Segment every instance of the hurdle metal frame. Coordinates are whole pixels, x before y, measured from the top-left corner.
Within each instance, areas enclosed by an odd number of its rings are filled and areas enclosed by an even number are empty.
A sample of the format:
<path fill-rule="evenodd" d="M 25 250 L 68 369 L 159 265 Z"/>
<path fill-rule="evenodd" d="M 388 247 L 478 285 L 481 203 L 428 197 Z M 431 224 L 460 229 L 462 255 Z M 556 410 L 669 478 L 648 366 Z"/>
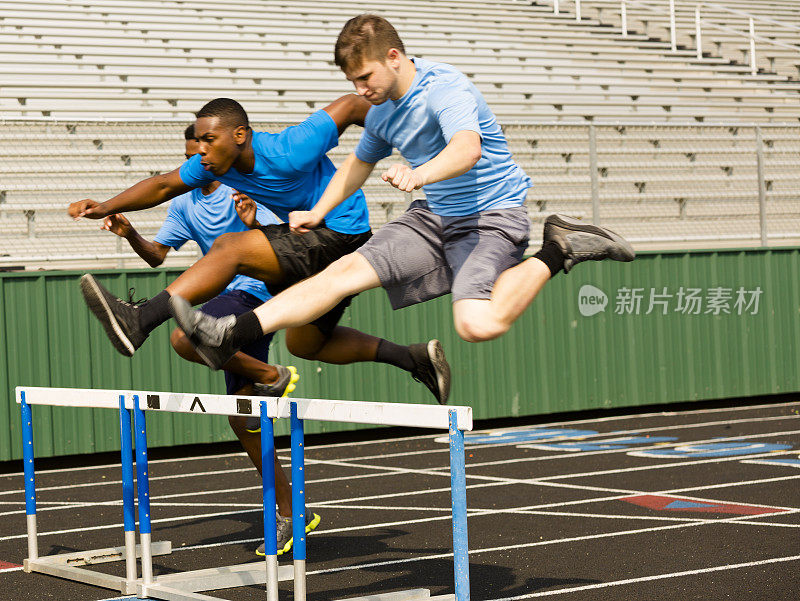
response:
<path fill-rule="evenodd" d="M 267 601 L 278 601 L 278 581 L 294 580 L 294 601 L 306 601 L 305 471 L 303 422 L 307 419 L 368 424 L 445 429 L 449 430 L 455 594 L 432 597 L 428 589 L 417 589 L 350 598 L 346 601 L 469 601 L 469 579 L 464 432 L 472 429 L 472 408 L 316 399 L 295 399 L 186 393 L 27 387 L 17 387 L 17 402 L 21 405 L 26 505 L 28 520 L 28 557 L 23 564 L 26 572 L 36 571 L 165 601 L 211 601 L 219 599 L 198 592 L 266 583 Z M 161 411 L 259 417 L 261 425 L 263 514 L 266 564 L 259 562 L 154 576 L 152 565 L 152 556 L 170 554 L 170 542 L 151 543 L 151 519 L 145 411 Z M 120 409 L 125 546 L 42 558 L 38 557 L 31 410 L 33 404 Z M 274 450 L 273 419 L 286 418 L 291 419 L 291 448 L 293 515 L 293 566 L 278 566 L 273 454 Z M 131 458 L 130 409 L 134 417 L 140 545 L 135 544 L 132 463 Z M 126 563 L 126 577 L 109 576 L 75 566 L 124 559 Z M 141 557 L 142 576 L 137 578 L 136 557 Z"/>

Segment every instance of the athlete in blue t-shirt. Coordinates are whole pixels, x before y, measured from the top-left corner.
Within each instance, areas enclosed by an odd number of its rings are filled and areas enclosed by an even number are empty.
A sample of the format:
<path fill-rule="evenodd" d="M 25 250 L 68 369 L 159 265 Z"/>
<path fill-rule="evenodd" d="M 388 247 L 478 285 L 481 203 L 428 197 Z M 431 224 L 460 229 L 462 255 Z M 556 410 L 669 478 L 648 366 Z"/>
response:
<path fill-rule="evenodd" d="M 237 202 L 248 197 L 284 218 L 291 212 L 313 208 L 336 171 L 326 152 L 337 145 L 339 135 L 349 124 L 362 124 L 370 104 L 353 93 L 342 97 L 298 124 L 278 133 L 252 132 L 245 110 L 234 100 L 221 98 L 210 101 L 198 112 L 195 127 L 199 152 L 174 171 L 146 179 L 102 204 L 89 199 L 71 204 L 68 212 L 74 217 L 102 218 L 116 212 L 147 208 L 217 180 L 235 189 Z M 224 234 L 215 240 L 208 253 L 166 288 L 141 306 L 132 306 L 117 299 L 88 274 L 81 279 L 84 297 L 118 351 L 130 357 L 154 328 L 170 318 L 168 300 L 175 293 L 197 304 L 218 295 L 237 273 L 263 281 L 272 294 L 316 274 L 337 259 L 355 250 L 371 237 L 365 198 L 357 186 L 319 225 L 303 237 L 291 232 L 288 223 L 264 225 L 249 231 Z M 339 364 L 374 361 L 392 364 L 409 372 L 414 378 L 424 383 L 441 403 L 446 402 L 449 391 L 449 369 L 438 341 L 402 346 L 337 324 L 353 296 L 349 294 L 324 314 L 286 332 L 287 348 L 296 356 Z M 244 324 L 242 328 L 258 328 L 258 324 Z"/>
<path fill-rule="evenodd" d="M 365 182 L 377 162 L 397 148 L 410 165 L 395 164 L 382 174 L 382 180 L 407 193 L 423 187 L 427 199 L 413 202 L 406 213 L 382 227 L 370 241 L 322 272 L 270 300 L 251 315 L 246 314 L 227 324 L 200 316 L 173 296 L 173 313 L 198 350 L 217 364 L 256 334 L 304 323 L 327 310 L 345 296 L 383 285 L 395 309 L 452 292 L 454 324 L 459 336 L 470 342 L 489 340 L 504 334 L 553 275 L 586 260 L 612 259 L 630 262 L 635 255 L 627 241 L 606 229 L 563 216 L 549 216 L 545 222 L 543 248 L 526 261 L 521 260 L 528 243 L 529 218 L 523 201 L 532 182 L 514 162 L 500 127 L 479 91 L 464 75 L 450 65 L 408 58 L 397 32 L 383 17 L 366 14 L 349 20 L 336 42 L 335 61 L 360 94 L 372 104 L 358 148 L 344 161 L 313 210 L 290 213 L 290 228 L 299 233 L 308 232 Z M 255 332 L 239 325 L 257 323 L 261 327 Z M 214 337 L 205 336 L 201 330 L 215 332 Z"/>
<path fill-rule="evenodd" d="M 204 255 L 209 251 L 215 239 L 225 233 L 246 231 L 258 225 L 279 223 L 277 217 L 267 209 L 252 202 L 235 205 L 231 199 L 234 190 L 217 181 L 211 181 L 204 186 L 172 199 L 166 219 L 152 241 L 143 238 L 123 214 L 113 214 L 103 219 L 103 228 L 127 240 L 135 252 L 152 267 L 161 266 L 171 248 L 177 250 L 190 240 L 195 241 Z M 272 334 L 263 337 L 242 348 L 225 366 L 226 393 L 231 394 L 283 397 L 293 391 L 299 378 L 294 367 L 268 365 L 268 352 Z M 201 309 L 205 314 L 217 317 L 241 314 L 256 307 L 270 297 L 264 283 L 238 274 L 222 293 L 205 303 Z M 278 549 L 282 553 L 291 548 L 291 531 L 285 526 L 286 517 L 292 515 L 291 490 L 276 453 L 275 458 L 277 516 L 279 537 Z M 260 435 L 258 419 L 231 416 L 228 421 L 260 475 L 261 471 Z M 169 338 L 174 349 L 183 359 L 204 364 L 180 329 L 176 328 Z M 195 137 L 194 124 L 184 130 L 186 159 L 198 153 L 198 143 Z M 312 530 L 319 524 L 319 516 L 313 514 L 310 525 Z"/>

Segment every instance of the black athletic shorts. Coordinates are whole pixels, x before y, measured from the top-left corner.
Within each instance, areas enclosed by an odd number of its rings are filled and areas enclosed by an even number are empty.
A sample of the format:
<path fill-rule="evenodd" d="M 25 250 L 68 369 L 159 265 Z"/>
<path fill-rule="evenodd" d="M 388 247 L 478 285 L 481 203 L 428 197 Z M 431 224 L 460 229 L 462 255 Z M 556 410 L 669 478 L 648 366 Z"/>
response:
<path fill-rule="evenodd" d="M 280 284 L 266 285 L 270 294 L 275 295 L 294 284 L 321 271 L 337 259 L 354 251 L 366 242 L 373 234 L 369 231 L 358 234 L 344 234 L 325 227 L 324 223 L 305 234 L 298 235 L 291 232 L 287 223 L 260 226 L 259 228 L 267 238 L 275 253 L 284 274 L 284 279 Z M 325 336 L 330 336 L 354 296 L 350 296 L 344 299 L 327 313 L 312 322 Z"/>

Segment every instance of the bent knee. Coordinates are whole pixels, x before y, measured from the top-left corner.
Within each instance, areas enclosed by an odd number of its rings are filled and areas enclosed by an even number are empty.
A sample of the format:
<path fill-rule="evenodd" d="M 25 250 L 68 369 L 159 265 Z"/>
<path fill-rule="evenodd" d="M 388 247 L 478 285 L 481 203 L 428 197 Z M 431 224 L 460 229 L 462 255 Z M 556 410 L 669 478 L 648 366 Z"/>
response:
<path fill-rule="evenodd" d="M 459 337 L 466 341 L 475 343 L 487 341 L 495 339 L 506 333 L 510 329 L 506 325 L 499 322 L 487 319 L 478 319 L 462 318 L 455 320 L 454 325 Z"/>
<path fill-rule="evenodd" d="M 183 331 L 176 327 L 170 334 L 170 342 L 173 348 L 178 355 L 185 358 L 193 354 L 193 348 Z"/>
<path fill-rule="evenodd" d="M 224 233 L 217 237 L 214 241 L 209 252 L 224 251 L 228 252 L 231 248 L 236 246 L 241 238 L 242 232 L 227 232 L 229 233 Z"/>
<path fill-rule="evenodd" d="M 297 328 L 290 328 L 286 330 L 285 344 L 288 351 L 296 357 L 307 360 L 316 360 L 321 349 L 325 346 L 327 339 L 316 326 L 310 324 Z"/>

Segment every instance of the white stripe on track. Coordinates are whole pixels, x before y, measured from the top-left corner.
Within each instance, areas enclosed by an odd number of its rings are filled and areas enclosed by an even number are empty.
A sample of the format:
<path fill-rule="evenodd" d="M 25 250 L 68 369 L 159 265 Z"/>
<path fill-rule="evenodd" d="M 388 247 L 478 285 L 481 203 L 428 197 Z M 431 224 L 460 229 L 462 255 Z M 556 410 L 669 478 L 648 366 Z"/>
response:
<path fill-rule="evenodd" d="M 633 584 L 666 579 L 696 575 L 772 564 L 800 560 L 800 555 L 781 557 L 736 564 L 730 564 L 692 570 L 640 577 L 608 582 L 559 589 L 488 600 L 489 601 L 518 601 L 526 599 L 572 593 L 583 591 Z"/>
<path fill-rule="evenodd" d="M 800 419 L 800 415 L 789 415 L 787 416 L 773 416 L 761 418 L 748 418 L 737 420 L 727 420 L 676 425 L 648 428 L 641 428 L 585 435 L 580 437 L 580 441 L 623 435 L 686 429 L 745 423 L 754 423 L 790 419 Z M 449 447 L 443 445 L 442 448 L 355 457 L 346 459 L 350 461 L 359 461 L 441 453 L 449 453 Z M 531 441 L 501 442 L 489 444 L 470 444 L 465 438 L 465 449 L 470 450 L 498 448 L 510 446 L 524 447 L 534 444 L 538 441 Z M 560 451 L 554 455 L 539 459 L 556 459 L 570 457 L 623 452 L 632 449 L 611 449 L 598 451 L 576 452 Z M 544 444 L 574 440 L 576 438 L 568 435 L 539 440 L 538 444 Z M 696 444 L 703 441 L 690 441 L 684 442 L 658 443 L 655 447 L 685 444 Z M 512 432 L 516 430 L 489 430 L 485 432 L 507 431 Z M 529 431 L 532 426 L 520 428 Z M 548 426 L 538 425 L 534 428 L 543 428 Z M 309 452 L 318 447 L 308 447 Z M 570 422 L 563 425 L 569 425 L 574 422 Z"/>
<path fill-rule="evenodd" d="M 598 423 L 605 423 L 613 421 L 643 419 L 657 417 L 676 417 L 726 412 L 751 411 L 768 408 L 792 407 L 799 402 L 785 402 L 787 403 L 765 404 L 737 407 L 689 410 L 676 412 L 669 411 L 640 414 L 633 414 L 567 421 L 541 423 L 504 429 L 494 429 L 486 431 L 514 431 L 535 428 L 543 428 L 559 426 Z M 380 444 L 399 441 L 419 440 L 439 437 L 441 433 L 415 436 L 404 436 L 387 439 L 380 439 L 360 441 L 356 443 L 350 442 L 311 446 L 306 450 L 346 447 L 350 448 L 360 445 Z M 626 432 L 654 431 L 661 429 L 673 429 L 702 427 L 706 425 L 766 421 L 775 419 L 796 418 L 798 415 L 787 415 L 737 420 L 668 426 L 661 428 L 630 430 Z M 229 457 L 246 457 L 246 452 L 241 452 L 151 460 L 149 464 L 158 464 L 189 461 L 210 460 Z M 93 466 L 87 466 L 72 468 L 61 468 L 46 470 L 38 470 L 36 474 L 44 474 L 119 468 L 119 463 L 113 463 Z M 24 476 L 23 472 L 0 474 L 0 478 Z M 627 431 L 600 433 L 606 435 L 622 433 Z M 389 457 L 393 455 L 377 455 L 370 458 Z M 430 452 L 446 452 L 447 450 L 434 449 Z"/>

